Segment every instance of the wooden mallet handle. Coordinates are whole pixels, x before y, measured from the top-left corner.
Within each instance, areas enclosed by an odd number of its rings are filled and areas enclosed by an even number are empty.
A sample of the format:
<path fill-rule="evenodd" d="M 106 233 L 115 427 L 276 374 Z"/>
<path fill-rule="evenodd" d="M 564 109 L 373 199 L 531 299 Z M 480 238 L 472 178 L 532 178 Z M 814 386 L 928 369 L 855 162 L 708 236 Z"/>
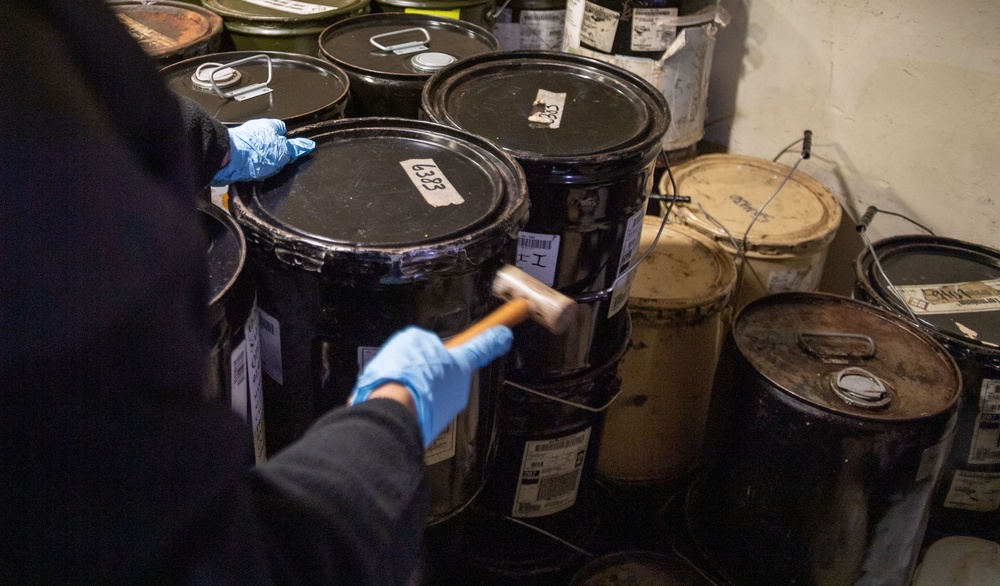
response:
<path fill-rule="evenodd" d="M 510 300 L 460 333 L 444 342 L 445 348 L 453 348 L 470 340 L 491 327 L 502 325 L 513 327 L 529 318 L 531 310 L 531 304 L 527 299 L 518 298 Z"/>

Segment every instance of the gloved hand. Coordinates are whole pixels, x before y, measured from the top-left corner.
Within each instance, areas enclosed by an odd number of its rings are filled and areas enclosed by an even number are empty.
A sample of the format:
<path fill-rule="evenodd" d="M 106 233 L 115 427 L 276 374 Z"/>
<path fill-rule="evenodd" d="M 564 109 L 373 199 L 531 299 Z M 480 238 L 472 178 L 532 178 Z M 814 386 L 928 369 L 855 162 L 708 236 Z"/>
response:
<path fill-rule="evenodd" d="M 286 130 L 285 122 L 277 119 L 258 119 L 249 121 L 239 126 L 228 129 L 230 140 L 230 159 L 227 165 L 217 172 L 212 181 L 211 186 L 221 186 L 240 181 L 265 178 L 275 173 L 288 163 L 303 155 L 312 151 L 316 146 L 314 141 L 306 138 L 287 139 L 284 135 Z"/>
<path fill-rule="evenodd" d="M 387 382 L 394 381 L 403 384 L 414 397 L 419 423 L 426 448 L 466 406 L 472 374 L 509 350 L 513 338 L 511 330 L 503 325 L 490 328 L 470 341 L 453 349 L 446 349 L 438 336 L 428 331 L 411 326 L 393 335 L 366 366 L 356 382 L 349 405 L 365 400 L 375 388 Z"/>

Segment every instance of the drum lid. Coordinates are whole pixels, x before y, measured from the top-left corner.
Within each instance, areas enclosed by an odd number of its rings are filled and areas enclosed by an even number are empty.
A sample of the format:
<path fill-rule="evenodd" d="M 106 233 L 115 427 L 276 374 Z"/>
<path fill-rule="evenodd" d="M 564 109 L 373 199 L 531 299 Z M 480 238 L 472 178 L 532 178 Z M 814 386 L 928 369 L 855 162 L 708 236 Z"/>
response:
<path fill-rule="evenodd" d="M 725 248 L 732 251 L 731 239 L 741 242 L 757 211 L 771 197 L 787 175 L 791 167 L 749 156 L 717 154 L 700 156 L 681 164 L 673 171 L 679 195 L 692 197 L 691 204 L 676 204 L 674 212 L 679 221 L 715 238 Z M 804 173 L 796 171 L 755 221 L 747 239 L 746 251 L 773 255 L 806 252 L 828 245 L 833 238 L 841 220 L 841 208 L 828 189 Z M 668 176 L 661 180 L 661 193 L 672 194 Z"/>
<path fill-rule="evenodd" d="M 246 245 L 241 231 L 235 221 L 225 212 L 211 204 L 199 205 L 199 215 L 204 232 L 207 236 L 207 247 L 206 254 L 210 299 L 210 305 L 217 304 L 232 287 L 243 268 L 246 255 Z"/>
<path fill-rule="evenodd" d="M 223 23 L 221 17 L 206 9 L 183 2 L 164 2 L 150 3 L 135 1 L 109 1 L 109 6 L 139 44 L 148 56 L 158 58 L 178 53 L 189 47 L 195 46 L 221 32 Z"/>
<path fill-rule="evenodd" d="M 348 92 L 349 81 L 345 73 L 336 66 L 321 59 L 292 53 L 264 51 L 235 51 L 205 55 L 182 61 L 161 69 L 161 74 L 170 89 L 197 102 L 204 110 L 228 126 L 235 126 L 252 119 L 265 118 L 281 119 L 292 127 L 298 119 L 309 119 L 345 100 Z M 269 61 L 271 72 L 270 92 L 243 99 L 221 96 L 213 90 L 209 76 L 216 65 L 231 70 L 229 77 L 216 74 L 216 84 L 224 94 L 235 92 L 268 81 Z M 245 59 L 249 60 L 230 69 L 224 66 Z"/>
<path fill-rule="evenodd" d="M 974 345 L 1000 350 L 1000 251 L 970 243 L 941 237 L 908 236 L 886 239 L 874 244 L 884 275 L 871 262 L 870 253 L 864 253 L 863 277 L 872 285 L 882 300 L 899 312 L 906 312 L 892 289 L 898 291 L 914 315 L 932 331 Z"/>
<path fill-rule="evenodd" d="M 414 121 L 375 118 L 347 120 L 342 124 L 305 126 L 299 134 L 317 142 L 316 150 L 270 179 L 252 184 L 251 211 L 269 228 L 273 236 L 289 241 L 308 242 L 319 257 L 330 250 L 359 249 L 414 248 L 456 238 L 490 222 L 516 195 L 511 191 L 510 180 L 502 175 L 495 159 L 476 145 L 458 140 L 451 129 Z"/>
<path fill-rule="evenodd" d="M 228 21 L 232 19 L 260 24 L 265 23 L 283 23 L 296 26 L 316 26 L 326 23 L 331 19 L 339 20 L 343 15 L 358 11 L 368 4 L 368 0 L 310 0 L 306 2 L 289 2 L 281 0 L 202 0 L 202 4 L 207 8 L 217 13 Z"/>
<path fill-rule="evenodd" d="M 669 118 L 665 104 L 653 96 L 662 97 L 640 78 L 618 68 L 593 59 L 556 52 L 508 51 L 463 61 L 444 70 L 434 78 L 439 83 L 424 90 L 424 107 L 434 119 L 487 138 L 512 153 L 520 161 L 547 158 L 595 156 L 633 147 L 652 138 L 657 142 L 666 131 Z"/>
<path fill-rule="evenodd" d="M 655 248 L 644 258 L 638 268 L 630 290 L 629 309 L 633 312 L 681 313 L 692 309 L 700 316 L 709 315 L 720 310 L 728 300 L 735 286 L 736 268 L 732 257 L 710 238 L 684 226 L 669 223 L 659 232 L 663 218 L 645 216 L 638 254 L 643 254 L 653 243 L 659 233 Z"/>
<path fill-rule="evenodd" d="M 421 65 L 420 58 L 435 54 L 450 58 L 437 61 L 445 65 L 468 56 L 498 50 L 499 44 L 495 37 L 484 28 L 462 21 L 429 15 L 396 13 L 382 13 L 354 17 L 331 25 L 320 35 L 319 44 L 323 55 L 335 63 L 350 70 L 359 70 L 372 74 L 390 74 L 416 78 L 430 77 L 437 69 Z M 375 43 L 386 48 L 381 50 Z"/>
<path fill-rule="evenodd" d="M 738 315 L 733 326 L 733 335 L 739 350 L 753 368 L 784 393 L 821 409 L 858 418 L 891 421 L 914 420 L 936 416 L 954 406 L 961 392 L 960 375 L 954 362 L 941 345 L 895 315 L 862 302 L 827 294 L 795 292 L 773 294 L 751 302 Z"/>

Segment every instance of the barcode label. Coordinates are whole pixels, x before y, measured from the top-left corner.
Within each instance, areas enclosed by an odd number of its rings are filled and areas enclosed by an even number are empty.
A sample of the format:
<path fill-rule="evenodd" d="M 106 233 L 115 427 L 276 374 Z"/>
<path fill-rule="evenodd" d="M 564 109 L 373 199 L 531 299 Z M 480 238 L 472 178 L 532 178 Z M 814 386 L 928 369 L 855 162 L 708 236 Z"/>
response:
<path fill-rule="evenodd" d="M 257 312 L 253 311 L 244 327 L 246 350 L 246 366 L 248 386 L 250 420 L 252 428 L 252 437 L 256 464 L 262 464 L 267 460 L 266 444 L 265 421 L 263 409 L 262 354 L 260 331 L 260 320 Z"/>
<path fill-rule="evenodd" d="M 978 415 L 970 444 L 968 464 L 993 464 L 1000 463 L 1000 413 L 982 413 Z"/>
<path fill-rule="evenodd" d="M 676 36 L 677 28 L 676 24 L 677 8 L 635 8 L 633 12 L 630 45 L 631 50 L 640 52 L 665 51 L 673 41 Z"/>
<path fill-rule="evenodd" d="M 525 442 L 519 478 L 511 514 L 515 517 L 538 517 L 552 514 L 567 509 L 575 503 L 592 429 L 588 428 L 580 432 L 571 435 L 545 440 L 533 440 Z"/>
<path fill-rule="evenodd" d="M 258 307 L 256 312 L 259 322 L 261 353 L 261 364 L 264 371 L 279 385 L 283 384 L 280 331 L 280 323 L 274 318 Z"/>
<path fill-rule="evenodd" d="M 516 266 L 541 282 L 549 286 L 554 286 L 560 243 L 560 236 L 539 233 L 519 232 Z"/>
<path fill-rule="evenodd" d="M 539 483 L 538 496 L 540 500 L 547 500 L 563 496 L 576 490 L 581 472 L 579 469 L 562 475 L 541 479 Z"/>
<path fill-rule="evenodd" d="M 246 361 L 246 343 L 244 339 L 232 353 L 230 361 L 230 400 L 232 410 L 242 418 L 248 421 L 248 395 Z"/>
<path fill-rule="evenodd" d="M 985 512 L 1000 510 L 1000 473 L 956 470 L 943 506 L 950 508 L 954 508 Z"/>

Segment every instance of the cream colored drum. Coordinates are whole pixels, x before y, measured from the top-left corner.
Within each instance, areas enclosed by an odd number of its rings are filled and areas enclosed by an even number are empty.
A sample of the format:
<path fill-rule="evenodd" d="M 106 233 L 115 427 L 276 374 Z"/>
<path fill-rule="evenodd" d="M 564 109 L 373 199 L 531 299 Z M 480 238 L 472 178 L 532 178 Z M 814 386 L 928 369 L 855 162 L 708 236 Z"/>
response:
<path fill-rule="evenodd" d="M 746 233 L 745 253 L 749 262 L 739 278 L 736 309 L 765 294 L 786 291 L 817 291 L 821 279 L 829 247 L 839 226 L 842 213 L 841 208 L 828 189 L 806 174 L 796 171 L 762 212 L 747 235 L 747 230 L 760 207 L 768 200 L 788 174 L 790 167 L 762 159 L 740 155 L 716 154 L 700 156 L 678 165 L 674 173 L 679 195 L 691 197 L 691 203 L 675 205 L 673 214 L 677 221 L 710 236 L 730 253 L 736 255 L 735 243 L 741 244 Z M 666 174 L 660 184 L 660 193 L 673 194 Z"/>
<path fill-rule="evenodd" d="M 629 307 L 633 325 L 630 346 L 621 366 L 622 393 L 607 411 L 599 449 L 597 472 L 601 477 L 619 482 L 668 483 L 681 480 L 693 469 L 702 441 L 713 378 L 719 354 L 723 326 L 722 313 L 734 289 L 736 270 L 733 258 L 710 238 L 683 226 L 668 224 L 664 229 L 654 250 L 640 263 L 630 292 Z M 646 216 L 644 222 L 639 250 L 644 252 L 651 246 L 661 223 L 661 218 Z"/>

